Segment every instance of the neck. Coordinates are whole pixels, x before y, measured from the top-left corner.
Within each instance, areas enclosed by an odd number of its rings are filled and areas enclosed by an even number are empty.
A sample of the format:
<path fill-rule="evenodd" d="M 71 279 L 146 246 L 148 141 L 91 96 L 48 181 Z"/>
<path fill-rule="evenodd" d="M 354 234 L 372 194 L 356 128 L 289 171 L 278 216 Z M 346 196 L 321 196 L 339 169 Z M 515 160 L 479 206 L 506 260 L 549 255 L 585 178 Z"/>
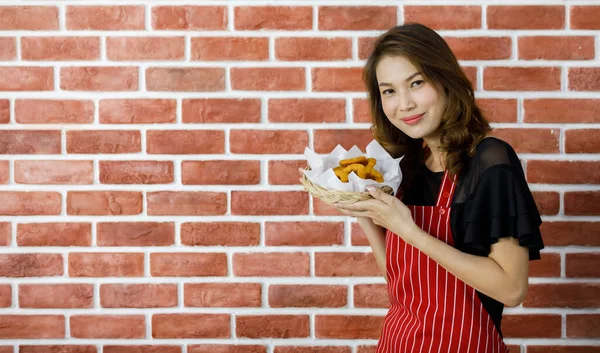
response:
<path fill-rule="evenodd" d="M 430 150 L 430 154 L 425 163 L 430 170 L 435 171 L 442 171 L 445 169 L 443 161 L 445 158 L 445 153 L 440 148 L 440 143 L 439 139 L 424 138 L 425 141 Z"/>

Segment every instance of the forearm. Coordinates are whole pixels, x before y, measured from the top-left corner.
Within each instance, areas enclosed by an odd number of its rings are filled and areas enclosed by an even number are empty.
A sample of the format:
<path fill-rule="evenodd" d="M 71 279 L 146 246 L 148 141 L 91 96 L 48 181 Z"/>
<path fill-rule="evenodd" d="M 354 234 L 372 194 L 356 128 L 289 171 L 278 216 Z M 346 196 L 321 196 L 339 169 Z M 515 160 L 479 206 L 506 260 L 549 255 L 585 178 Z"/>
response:
<path fill-rule="evenodd" d="M 493 258 L 473 255 L 465 253 L 428 234 L 419 228 L 417 232 L 421 231 L 423 236 L 415 237 L 418 239 L 413 245 L 459 279 L 475 289 L 492 298 L 509 306 L 516 306 L 522 301 L 526 291 L 526 283 L 524 288 L 522 281 L 515 277 L 511 277 Z"/>
<path fill-rule="evenodd" d="M 382 273 L 387 283 L 386 262 L 386 250 L 385 229 L 381 227 L 376 225 L 369 219 L 363 219 L 359 218 L 358 223 L 361 227 L 363 231 L 366 235 L 372 249 L 376 262 Z"/>

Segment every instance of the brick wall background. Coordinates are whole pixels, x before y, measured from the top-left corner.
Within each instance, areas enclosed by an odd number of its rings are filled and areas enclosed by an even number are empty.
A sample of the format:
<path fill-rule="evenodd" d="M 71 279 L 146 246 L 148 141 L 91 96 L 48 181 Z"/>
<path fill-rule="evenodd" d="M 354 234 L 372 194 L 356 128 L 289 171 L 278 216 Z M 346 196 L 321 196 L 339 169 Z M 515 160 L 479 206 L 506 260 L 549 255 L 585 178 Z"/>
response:
<path fill-rule="evenodd" d="M 532 263 L 529 295 L 523 305 L 507 310 L 502 326 L 513 353 L 600 353 L 600 5 L 595 1 L 510 1 L 504 6 L 491 6 L 485 1 L 436 1 L 431 7 L 415 1 L 199 1 L 186 3 L 148 0 L 128 1 L 73 1 L 3 1 L 0 5 L 0 254 L 0 352 L 127 353 L 273 352 L 372 353 L 388 306 L 384 282 L 358 225 L 308 196 L 297 183 L 297 167 L 304 166 L 303 149 L 307 145 L 324 154 L 338 145 L 364 147 L 372 139 L 360 72 L 374 37 L 389 27 L 408 21 L 421 22 L 439 31 L 448 40 L 477 89 L 477 99 L 494 126 L 496 135 L 511 143 L 523 160 L 529 182 L 545 221 L 542 232 L 547 246 L 542 261 Z"/>

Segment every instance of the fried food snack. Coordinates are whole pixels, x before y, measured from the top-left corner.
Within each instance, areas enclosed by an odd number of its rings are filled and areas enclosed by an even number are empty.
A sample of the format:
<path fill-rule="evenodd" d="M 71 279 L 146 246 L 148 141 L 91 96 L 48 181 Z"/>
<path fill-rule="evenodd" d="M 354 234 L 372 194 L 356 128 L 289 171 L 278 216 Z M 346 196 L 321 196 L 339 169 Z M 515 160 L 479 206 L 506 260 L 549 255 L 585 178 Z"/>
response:
<path fill-rule="evenodd" d="M 375 158 L 367 158 L 364 156 L 354 158 L 342 160 L 339 162 L 339 166 L 333 169 L 336 176 L 343 182 L 349 182 L 348 176 L 351 172 L 355 172 L 360 178 L 365 179 L 369 179 L 374 180 L 379 183 L 384 182 L 383 176 L 377 170 L 373 169 L 377 162 Z"/>

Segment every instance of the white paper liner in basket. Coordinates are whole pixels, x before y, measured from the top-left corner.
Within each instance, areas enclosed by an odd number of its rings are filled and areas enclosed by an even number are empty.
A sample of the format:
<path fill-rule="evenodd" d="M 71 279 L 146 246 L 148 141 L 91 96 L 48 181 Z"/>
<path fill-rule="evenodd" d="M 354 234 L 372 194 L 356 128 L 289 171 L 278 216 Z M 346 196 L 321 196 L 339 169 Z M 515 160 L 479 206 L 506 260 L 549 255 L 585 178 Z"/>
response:
<path fill-rule="evenodd" d="M 321 157 L 306 146 L 304 154 L 310 167 L 303 171 L 305 177 L 302 181 L 306 189 L 312 196 L 322 199 L 327 202 L 352 202 L 372 198 L 366 190 L 366 186 L 373 185 L 395 196 L 402 179 L 402 175 L 399 165 L 403 157 L 394 159 L 377 141 L 373 140 L 366 148 L 365 154 L 356 146 L 347 151 L 339 145 L 327 156 Z M 340 160 L 364 156 L 369 158 L 375 158 L 377 162 L 374 168 L 383 175 L 384 183 L 379 183 L 370 179 L 362 179 L 352 172 L 348 175 L 349 181 L 345 183 L 341 182 L 332 169 L 338 166 Z"/>

